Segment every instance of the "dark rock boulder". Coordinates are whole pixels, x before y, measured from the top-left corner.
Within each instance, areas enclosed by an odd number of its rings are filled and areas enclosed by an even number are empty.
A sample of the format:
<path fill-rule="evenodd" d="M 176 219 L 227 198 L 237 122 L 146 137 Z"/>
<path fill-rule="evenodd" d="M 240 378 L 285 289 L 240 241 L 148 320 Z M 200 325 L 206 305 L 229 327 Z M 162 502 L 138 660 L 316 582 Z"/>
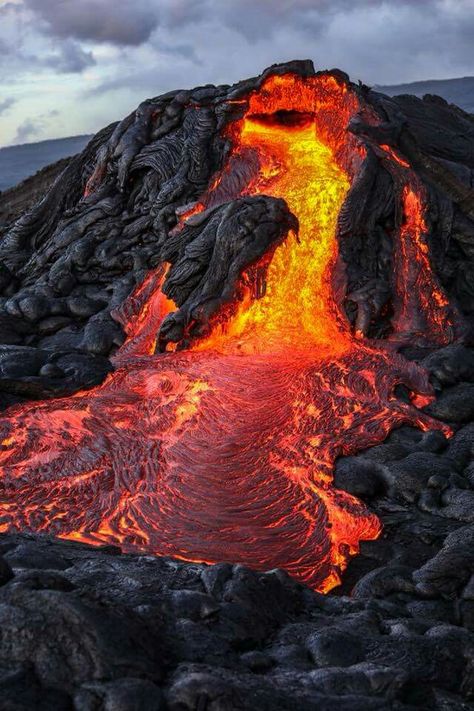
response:
<path fill-rule="evenodd" d="M 468 383 L 459 383 L 443 391 L 442 395 L 433 403 L 426 408 L 426 411 L 432 416 L 438 419 L 450 422 L 459 423 L 466 423 L 470 421 L 474 418 L 474 384 Z"/>

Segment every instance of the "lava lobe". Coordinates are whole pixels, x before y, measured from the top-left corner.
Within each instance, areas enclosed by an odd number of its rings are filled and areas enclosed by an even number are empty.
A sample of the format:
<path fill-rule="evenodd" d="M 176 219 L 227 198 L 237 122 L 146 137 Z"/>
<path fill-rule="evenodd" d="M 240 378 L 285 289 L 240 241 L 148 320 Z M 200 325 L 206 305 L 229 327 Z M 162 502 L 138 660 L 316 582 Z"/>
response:
<path fill-rule="evenodd" d="M 323 592 L 338 584 L 349 555 L 357 553 L 359 541 L 378 537 L 381 525 L 360 501 L 332 486 L 334 459 L 382 441 L 392 428 L 406 421 L 425 428 L 439 426 L 393 393 L 403 383 L 412 393 L 431 394 L 425 372 L 396 353 L 395 344 L 406 338 L 448 342 L 453 324 L 448 300 L 433 274 L 426 242 L 423 188 L 406 159 L 388 146 L 376 148 L 387 172 L 397 184 L 398 212 L 404 217 L 393 230 L 393 267 L 392 331 L 388 340 L 366 338 L 371 313 L 361 311 L 353 328 L 341 304 L 345 275 L 342 242 L 352 239 L 343 229 L 344 212 L 374 151 L 347 127 L 352 118 L 362 115 L 369 126 L 379 123 L 378 116 L 342 78 L 324 73 L 312 76 L 270 74 L 256 90 L 221 100 L 220 109 L 241 106 L 240 113 L 221 123 L 220 138 L 227 147 L 224 159 L 195 203 L 185 210 L 162 246 L 162 262 L 114 313 L 128 337 L 112 358 L 115 369 L 100 386 L 67 397 L 13 405 L 2 421 L 0 529 L 50 532 L 64 538 L 119 545 L 126 551 L 141 551 L 196 561 L 237 561 L 257 569 L 283 568 L 297 579 Z M 90 178 L 84 200 L 91 200 L 107 170 L 101 165 Z"/>

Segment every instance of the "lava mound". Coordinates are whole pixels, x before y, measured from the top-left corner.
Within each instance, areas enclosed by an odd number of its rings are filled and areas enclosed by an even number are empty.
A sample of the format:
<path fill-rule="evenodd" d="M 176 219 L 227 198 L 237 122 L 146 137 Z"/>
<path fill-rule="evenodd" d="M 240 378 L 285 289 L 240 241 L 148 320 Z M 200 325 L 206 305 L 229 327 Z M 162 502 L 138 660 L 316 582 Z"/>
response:
<path fill-rule="evenodd" d="M 243 563 L 260 571 L 278 567 L 317 590 L 326 591 L 338 583 L 349 556 L 380 533 L 380 521 L 356 496 L 333 486 L 334 460 L 383 441 L 392 428 L 405 424 L 451 432 L 423 410 L 434 397 L 427 371 L 406 357 L 468 337 L 474 301 L 474 201 L 472 193 L 474 126 L 472 116 L 435 98 L 387 97 L 353 83 L 340 71 L 315 72 L 310 61 L 271 66 L 259 77 L 233 85 L 172 92 L 147 101 L 124 120 L 101 131 L 61 175 L 42 202 L 8 229 L 0 241 L 0 393 L 6 409 L 0 423 L 0 530 L 47 532 L 65 538 L 195 561 Z"/>

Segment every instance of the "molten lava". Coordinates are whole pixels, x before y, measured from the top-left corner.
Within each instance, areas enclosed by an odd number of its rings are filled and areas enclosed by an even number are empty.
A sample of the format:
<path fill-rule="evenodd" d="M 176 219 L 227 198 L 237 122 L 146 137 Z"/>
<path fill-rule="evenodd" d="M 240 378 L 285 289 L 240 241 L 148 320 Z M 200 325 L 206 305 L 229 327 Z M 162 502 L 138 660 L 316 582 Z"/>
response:
<path fill-rule="evenodd" d="M 241 300 L 215 322 L 210 333 L 187 350 L 151 356 L 160 322 L 175 306 L 161 294 L 163 271 L 152 274 L 116 316 L 124 323 L 128 338 L 114 358 L 117 369 L 100 387 L 66 398 L 11 407 L 2 421 L 0 524 L 3 530 L 35 530 L 94 543 L 117 543 L 127 551 L 142 551 L 197 561 L 233 561 L 259 569 L 280 568 L 322 592 L 337 584 L 349 555 L 357 552 L 359 541 L 378 536 L 380 524 L 361 502 L 331 485 L 334 459 L 382 441 L 393 426 L 409 421 L 424 428 L 436 426 L 424 415 L 394 396 L 395 385 L 403 383 L 421 398 L 431 392 L 424 372 L 388 348 L 355 338 L 337 303 L 334 284 L 338 269 L 337 219 L 348 189 L 365 156 L 365 148 L 344 130 L 349 119 L 359 108 L 356 98 L 332 77 L 318 76 L 308 79 L 289 75 L 271 78 L 250 98 L 247 115 L 227 129 L 233 148 L 226 166 L 199 204 L 199 209 L 224 201 L 226 178 L 235 164 L 256 156 L 258 167 L 240 194 L 283 197 L 301 225 L 272 255 L 258 299 L 247 275 L 242 275 Z M 399 235 L 400 253 L 395 266 L 400 293 L 407 295 L 396 307 L 394 322 L 400 332 L 418 333 L 421 327 L 412 321 L 419 308 L 425 331 L 438 340 L 445 340 L 444 296 L 434 281 L 425 247 L 422 194 L 406 161 L 387 152 L 387 159 L 404 184 L 403 205 L 406 218 Z"/>
<path fill-rule="evenodd" d="M 241 123 L 238 139 L 240 153 L 250 149 L 258 152 L 260 169 L 245 191 L 249 195 L 264 194 L 284 198 L 291 211 L 298 217 L 300 228 L 298 235 L 293 235 L 276 251 L 268 268 L 265 295 L 254 301 L 250 292 L 232 320 L 214 331 L 207 339 L 195 348 L 201 350 L 216 347 L 227 352 L 234 350 L 265 354 L 277 351 L 310 352 L 336 357 L 350 348 L 351 337 L 347 329 L 341 327 L 333 299 L 330 280 L 331 270 L 337 256 L 336 224 L 339 211 L 350 185 L 349 180 L 335 162 L 331 150 L 318 139 L 314 120 L 302 126 L 275 125 L 247 118 Z"/>

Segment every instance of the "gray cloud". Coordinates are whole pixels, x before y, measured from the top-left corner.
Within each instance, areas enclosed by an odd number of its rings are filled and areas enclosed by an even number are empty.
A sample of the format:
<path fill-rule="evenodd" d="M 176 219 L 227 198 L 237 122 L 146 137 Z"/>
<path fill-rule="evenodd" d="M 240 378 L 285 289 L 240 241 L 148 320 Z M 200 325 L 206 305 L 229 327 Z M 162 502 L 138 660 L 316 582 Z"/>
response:
<path fill-rule="evenodd" d="M 96 64 L 93 52 L 83 49 L 79 42 L 71 38 L 43 37 L 38 31 L 38 22 L 36 16 L 31 13 L 24 4 L 16 4 L 9 2 L 0 6 L 0 65 L 3 74 L 0 83 L 8 83 L 23 72 L 49 70 L 59 74 L 66 73 L 79 73 Z"/>
<path fill-rule="evenodd" d="M 72 40 L 66 40 L 60 44 L 58 52 L 42 59 L 43 64 L 55 70 L 59 73 L 80 73 L 86 69 L 97 64 L 92 51 L 84 51 L 80 45 Z"/>
<path fill-rule="evenodd" d="M 353 10 L 378 9 L 395 4 L 399 7 L 408 7 L 416 10 L 426 7 L 439 5 L 443 0 L 251 0 L 208 0 L 207 5 L 208 16 L 214 15 L 229 28 L 239 32 L 251 42 L 270 38 L 275 32 L 293 28 L 309 33 L 315 38 L 326 29 L 334 17 L 345 14 L 349 15 Z"/>
<path fill-rule="evenodd" d="M 271 37 L 275 31 L 286 25 L 293 26 L 301 21 L 309 15 L 315 15 L 315 4 L 313 0 L 276 0 L 272 2 L 249 0 L 241 0 L 239 4 L 225 1 L 215 6 L 215 11 L 226 26 L 239 32 L 245 37 L 252 42 L 265 38 Z M 323 0 L 322 7 L 328 4 Z M 324 22 L 320 22 L 322 30 Z M 319 13 L 324 9 L 320 8 Z"/>
<path fill-rule="evenodd" d="M 7 97 L 7 98 L 1 101 L 0 102 L 0 116 L 5 113 L 16 103 L 16 99 L 12 97 Z"/>
<path fill-rule="evenodd" d="M 189 88 L 190 84 L 186 79 L 189 75 L 189 68 L 180 68 L 174 67 L 174 79 L 170 84 L 169 75 L 169 69 L 165 68 L 154 67 L 143 70 L 135 69 L 131 71 L 121 73 L 117 76 L 105 80 L 90 88 L 83 92 L 84 98 L 89 99 L 102 96 L 110 92 L 127 90 L 133 93 L 138 93 L 141 98 L 150 98 L 172 88 Z"/>
<path fill-rule="evenodd" d="M 53 35 L 60 38 L 72 38 L 97 42 L 107 42 L 124 46 L 138 46 L 146 41 L 158 24 L 158 3 L 151 0 L 76 0 L 24 0 L 26 6 L 35 12 L 45 23 L 45 29 Z"/>
<path fill-rule="evenodd" d="M 161 52 L 187 60 L 192 61 L 195 65 L 202 64 L 201 60 L 192 44 L 188 43 L 169 44 L 165 42 L 161 42 L 156 46 Z"/>
<path fill-rule="evenodd" d="M 379 53 L 370 59 L 371 70 L 375 65 L 382 70 L 394 62 L 382 48 L 386 39 L 388 45 L 397 44 L 397 53 L 420 57 L 423 43 L 430 42 L 444 55 L 466 59 L 472 43 L 473 0 L 350 0 L 23 0 L 24 5 L 13 5 L 17 14 L 22 6 L 35 14 L 37 29 L 59 40 L 87 41 L 93 43 L 110 43 L 130 50 L 143 45 L 152 46 L 161 53 L 175 54 L 194 62 L 221 62 L 216 50 L 219 45 L 219 33 L 224 30 L 241 38 L 252 47 L 272 42 L 276 36 L 288 36 L 286 58 L 301 54 L 321 56 L 320 51 L 336 57 L 337 63 L 350 71 L 352 63 L 349 48 L 353 53 L 355 42 L 361 41 L 354 54 L 365 58 L 373 43 Z M 59 72 L 71 71 L 78 72 L 94 63 L 94 57 L 76 47 L 74 57 L 69 47 L 62 61 L 50 62 Z M 325 47 L 334 28 L 338 30 L 329 53 Z M 246 59 L 253 50 L 242 45 L 241 49 Z M 420 36 L 420 43 L 413 37 L 415 27 Z M 238 41 L 235 37 L 230 49 L 235 51 Z M 386 16 L 387 20 L 384 25 L 378 20 Z M 256 59 L 263 52 L 255 51 Z M 424 54 L 431 54 L 429 46 Z"/>
<path fill-rule="evenodd" d="M 34 120 L 30 118 L 26 118 L 18 127 L 13 142 L 15 144 L 21 144 L 26 142 L 30 139 L 38 136 L 41 132 L 44 123 L 42 119 L 38 120 Z"/>
<path fill-rule="evenodd" d="M 33 117 L 28 117 L 23 120 L 17 128 L 12 144 L 21 144 L 27 142 L 32 139 L 39 138 L 47 126 L 49 121 L 60 115 L 60 112 L 56 109 L 52 109 Z"/>
<path fill-rule="evenodd" d="M 95 65 L 96 61 L 92 52 L 83 50 L 79 45 L 72 41 L 58 42 L 56 51 L 36 54 L 18 51 L 14 54 L 10 51 L 4 54 L 0 54 L 0 65 L 5 73 L 18 74 L 33 69 L 35 73 L 51 71 L 55 74 L 81 73 L 86 69 Z M 14 76 L 7 76 L 2 80 L 2 84 L 13 83 L 22 83 L 15 80 Z"/>

